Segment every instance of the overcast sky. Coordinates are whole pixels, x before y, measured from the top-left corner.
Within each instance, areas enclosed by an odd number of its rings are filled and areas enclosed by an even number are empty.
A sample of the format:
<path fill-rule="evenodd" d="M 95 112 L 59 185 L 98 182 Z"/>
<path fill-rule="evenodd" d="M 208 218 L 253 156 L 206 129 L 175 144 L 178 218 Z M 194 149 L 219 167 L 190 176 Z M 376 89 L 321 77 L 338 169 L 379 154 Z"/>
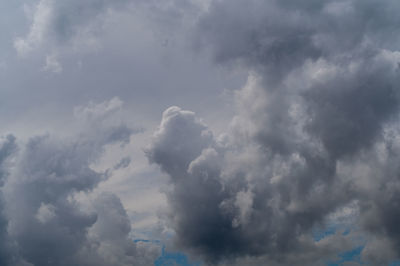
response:
<path fill-rule="evenodd" d="M 0 265 L 42 266 L 49 265 L 153 265 L 166 250 L 184 252 L 189 260 L 207 265 L 389 265 L 400 258 L 400 68 L 400 2 L 395 0 L 23 0 L 0 2 Z"/>

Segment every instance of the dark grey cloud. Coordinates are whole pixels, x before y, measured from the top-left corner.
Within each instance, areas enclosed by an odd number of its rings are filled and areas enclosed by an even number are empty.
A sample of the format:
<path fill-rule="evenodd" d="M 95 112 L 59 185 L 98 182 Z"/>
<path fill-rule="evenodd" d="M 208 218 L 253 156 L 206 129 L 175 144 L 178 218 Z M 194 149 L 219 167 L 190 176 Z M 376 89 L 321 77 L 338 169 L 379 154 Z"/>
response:
<path fill-rule="evenodd" d="M 342 196 L 342 191 L 327 192 L 328 188 L 324 186 L 323 191 L 302 191 L 310 188 L 301 182 L 313 183 L 319 178 L 328 178 L 332 173 L 332 167 L 320 158 L 307 157 L 305 163 L 297 156 L 292 156 L 287 163 L 279 158 L 271 159 L 258 149 L 249 151 L 247 147 L 233 148 L 226 143 L 210 138 L 209 131 L 200 120 L 194 118 L 192 112 L 182 110 L 176 107 L 165 110 L 160 127 L 154 135 L 154 141 L 148 151 L 149 160 L 159 164 L 163 170 L 171 176 L 172 190 L 167 192 L 171 210 L 170 216 L 173 229 L 177 234 L 176 244 L 181 247 L 196 251 L 204 256 L 205 260 L 211 264 L 221 261 L 229 261 L 235 258 L 251 256 L 256 257 L 268 254 L 268 258 L 263 259 L 273 263 L 294 261 L 291 257 L 304 253 L 305 258 L 297 261 L 298 265 L 318 261 L 317 265 L 327 258 L 332 256 L 344 247 L 349 247 L 348 238 L 341 236 L 336 236 L 335 240 L 319 246 L 313 242 L 309 233 L 313 224 L 322 220 L 323 216 L 333 210 L 340 202 L 335 196 Z M 288 168 L 287 176 L 282 176 L 282 181 L 274 181 L 271 175 L 273 171 L 285 171 L 281 168 Z M 277 164 L 276 169 L 267 164 Z M 324 256 L 318 257 L 318 249 Z M 201 139 L 202 146 L 195 144 Z M 195 143 L 188 146 L 187 141 Z M 295 177 L 298 183 L 293 184 Z M 321 176 L 308 176 L 317 174 Z M 325 169 L 322 164 L 327 164 Z M 336 245 L 339 240 L 341 245 Z"/>
<path fill-rule="evenodd" d="M 325 81 L 318 83 L 305 93 L 304 97 L 308 103 L 311 120 L 306 127 L 310 133 L 320 138 L 325 147 L 335 158 L 354 153 L 361 149 L 368 148 L 382 135 L 382 128 L 387 121 L 396 121 L 399 105 L 399 90 L 398 85 L 399 73 L 395 58 L 387 60 L 378 55 L 371 58 L 351 62 L 358 65 L 350 69 L 344 65 L 334 74 Z"/>
<path fill-rule="evenodd" d="M 399 76 L 399 59 L 397 32 L 398 18 L 395 11 L 400 7 L 396 1 L 241 1 L 223 1 L 214 1 L 198 21 L 195 41 L 198 46 L 211 51 L 216 63 L 250 69 L 248 83 L 236 93 L 237 115 L 233 120 L 231 129 L 222 140 L 204 138 L 211 135 L 203 123 L 176 107 L 166 110 L 148 153 L 150 161 L 158 164 L 171 178 L 172 190 L 167 193 L 171 208 L 171 224 L 177 233 L 176 242 L 201 254 L 211 263 L 244 263 L 248 257 L 247 263 L 281 265 L 319 265 L 349 244 L 350 238 L 345 236 L 332 237 L 325 247 L 311 240 L 311 229 L 354 203 L 359 214 L 354 214 L 363 234 L 370 239 L 362 256 L 373 265 L 381 265 L 400 256 L 397 212 L 398 168 L 393 162 L 398 158 Z M 383 243 L 387 252 L 372 252 L 377 243 Z"/>
<path fill-rule="evenodd" d="M 59 118 L 51 110 L 69 109 L 73 103 L 119 95 L 142 111 L 138 116 L 145 120 L 170 104 L 183 104 L 224 124 L 221 113 L 212 114 L 211 105 L 220 105 L 214 88 L 230 86 L 211 80 L 220 66 L 249 73 L 247 84 L 235 93 L 236 115 L 225 135 L 217 137 L 194 113 L 175 107 L 166 109 L 146 156 L 170 177 L 170 190 L 166 189 L 170 208 L 168 225 L 176 232 L 175 243 L 204 258 L 206 263 L 228 265 L 320 265 L 353 245 L 354 239 L 363 237 L 368 240 L 361 257 L 373 265 L 382 265 L 399 256 L 398 204 L 399 200 L 398 156 L 399 68 L 400 56 L 398 49 L 399 2 L 392 0 L 342 0 L 338 1 L 294 0 L 216 0 L 202 7 L 201 1 L 182 1 L 103 0 L 77 1 L 37 0 L 26 9 L 31 16 L 29 29 L 8 33 L 14 39 L 14 46 L 20 55 L 32 54 L 19 63 L 0 61 L 1 74 L 9 83 L 5 82 L 4 106 L 12 106 L 20 116 L 27 120 L 24 110 L 47 104 L 43 120 Z M 74 109 L 81 131 L 72 137 L 62 138 L 52 134 L 33 137 L 17 151 L 14 137 L 6 137 L 0 149 L 0 177 L 2 181 L 1 226 L 3 264 L 68 265 L 149 265 L 151 256 L 127 239 L 130 229 L 124 208 L 118 198 L 109 194 L 94 196 L 98 184 L 129 164 L 127 157 L 105 171 L 95 170 L 90 166 L 97 162 L 108 145 L 127 145 L 136 131 L 115 117 L 123 103 L 117 98 L 98 104 L 94 103 Z M 346 212 L 350 207 L 358 231 L 345 236 L 339 233 L 317 242 L 310 237 L 313 229 Z M 212 55 L 217 67 L 206 64 L 196 67 L 184 47 L 193 35 L 195 46 Z M 97 36 L 105 42 L 106 50 L 98 50 Z M 30 71 L 44 60 L 41 70 Z M 102 30 L 109 31 L 103 36 L 99 36 Z M 47 70 L 60 75 L 50 75 Z"/>

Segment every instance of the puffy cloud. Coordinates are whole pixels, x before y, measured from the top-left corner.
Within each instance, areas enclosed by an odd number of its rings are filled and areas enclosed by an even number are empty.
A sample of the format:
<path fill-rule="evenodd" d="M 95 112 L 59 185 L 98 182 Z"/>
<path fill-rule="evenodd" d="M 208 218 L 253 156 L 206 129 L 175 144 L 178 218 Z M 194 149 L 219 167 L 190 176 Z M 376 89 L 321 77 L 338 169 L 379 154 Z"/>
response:
<path fill-rule="evenodd" d="M 157 255 L 152 249 L 142 249 L 133 244 L 133 240 L 131 239 L 129 234 L 131 230 L 131 223 L 123 206 L 120 200 L 116 195 L 107 193 L 102 193 L 94 199 L 94 210 L 97 215 L 96 223 L 88 230 L 88 238 L 90 241 L 86 247 L 80 251 L 81 260 L 80 265 L 151 265 Z"/>
<path fill-rule="evenodd" d="M 193 113 L 173 107 L 165 111 L 159 128 L 154 136 L 154 140 L 148 153 L 151 157 L 154 153 L 161 154 L 169 160 L 154 160 L 154 156 L 149 158 L 159 164 L 163 170 L 171 176 L 172 188 L 167 194 L 171 207 L 170 222 L 177 235 L 177 244 L 190 250 L 194 249 L 205 257 L 208 262 L 213 263 L 220 260 L 224 261 L 243 256 L 251 256 L 255 258 L 264 254 L 268 254 L 266 259 L 272 263 L 282 260 L 284 263 L 288 263 L 301 253 L 310 253 L 304 255 L 304 260 L 298 260 L 299 265 L 322 259 L 317 256 L 319 250 L 326 256 L 333 256 L 345 246 L 350 246 L 348 237 L 336 236 L 336 240 L 347 244 L 338 246 L 333 240 L 325 245 L 313 243 L 311 237 L 307 236 L 314 222 L 322 221 L 323 216 L 336 206 L 332 201 L 336 200 L 335 195 L 325 195 L 332 198 L 322 201 L 325 187 L 318 191 L 311 191 L 304 195 L 298 191 L 301 184 L 292 185 L 293 179 L 307 178 L 308 173 L 316 170 L 298 155 L 287 159 L 292 161 L 287 163 L 278 158 L 267 162 L 277 164 L 276 170 L 265 164 L 266 159 L 260 151 L 256 154 L 259 162 L 252 159 L 248 162 L 246 157 L 240 158 L 241 153 L 248 147 L 233 148 L 213 139 L 204 140 L 204 132 L 208 132 L 203 123 L 193 117 Z M 280 180 L 271 181 L 273 171 L 281 171 L 288 167 L 286 175 Z M 196 143 L 196 137 L 202 140 L 202 145 L 186 145 L 188 141 Z M 181 122 L 177 123 L 169 115 L 172 109 Z M 249 164 L 253 169 L 247 172 L 242 166 Z M 181 154 L 193 154 L 198 156 L 185 156 Z M 170 130 L 178 132 L 171 135 Z M 195 157 L 189 164 L 188 159 Z M 325 174 L 325 168 L 319 171 Z M 176 151 L 183 153 L 176 156 Z M 178 164 L 182 167 L 171 167 Z M 283 256 L 288 252 L 288 257 Z"/>
<path fill-rule="evenodd" d="M 154 140 L 151 147 L 146 150 L 150 161 L 161 165 L 162 169 L 175 178 L 180 178 L 180 174 L 185 173 L 191 162 L 198 156 L 199 156 L 203 149 L 209 146 L 213 139 L 211 132 L 207 130 L 206 126 L 196 118 L 193 112 L 182 110 L 178 107 L 173 106 L 167 109 L 163 114 L 163 118 L 160 127 L 155 133 Z"/>
<path fill-rule="evenodd" d="M 94 191 L 98 184 L 112 175 L 112 170 L 100 171 L 92 169 L 91 165 L 102 156 L 106 145 L 127 143 L 134 131 L 114 117 L 116 105 L 119 109 L 123 103 L 117 98 L 98 104 L 92 103 L 87 107 L 77 108 L 90 116 L 85 118 L 86 126 L 82 128 L 81 133 L 69 138 L 54 138 L 49 135 L 33 137 L 16 152 L 15 138 L 11 135 L 2 140 L 0 148 L 0 159 L 2 174 L 7 180 L 3 188 L 4 198 L 2 202 L 2 237 L 14 251 L 11 252 L 2 246 L 1 250 L 11 258 L 4 257 L 3 265 L 16 265 L 23 262 L 32 265 L 142 265 L 153 258 L 143 250 L 139 252 L 130 237 L 131 225 L 125 210 L 118 197 L 112 194 L 101 194 L 96 197 Z M 6 165 L 11 155 L 15 156 L 10 166 Z"/>
<path fill-rule="evenodd" d="M 146 153 L 151 163 L 157 164 L 170 178 L 170 190 L 166 191 L 170 206 L 169 223 L 176 233 L 175 243 L 205 257 L 206 263 L 228 265 L 319 265 L 352 245 L 355 237 L 368 239 L 362 257 L 373 265 L 381 265 L 400 255 L 399 208 L 399 130 L 398 126 L 399 102 L 398 1 L 349 0 L 331 1 L 297 0 L 234 0 L 190 1 L 173 0 L 169 1 L 132 1 L 157 24 L 156 30 L 165 30 L 163 37 L 173 33 L 186 34 L 195 23 L 195 44 L 211 51 L 215 62 L 220 65 L 236 66 L 249 72 L 248 82 L 235 94 L 237 113 L 224 137 L 217 138 L 193 112 L 174 107 L 167 109 Z M 113 171 L 127 166 L 130 160 L 126 158 L 107 171 L 93 170 L 90 165 L 97 161 L 107 145 L 128 143 L 133 130 L 114 117 L 123 104 L 117 97 L 107 102 L 76 108 L 75 112 L 83 131 L 72 138 L 34 137 L 16 153 L 13 137 L 6 137 L 0 153 L 0 177 L 5 182 L 1 216 L 5 242 L 5 263 L 64 264 L 139 264 L 133 259 L 141 252 L 126 239 L 129 231 L 125 211 L 116 197 L 104 194 L 93 200 L 94 204 L 87 207 L 79 196 L 88 197 L 101 181 L 109 177 Z M 40 0 L 33 8 L 31 26 L 26 36 L 15 40 L 15 47 L 21 56 L 43 47 L 49 52 L 43 70 L 61 73 L 62 48 L 97 31 L 102 15 L 131 1 L 66 1 Z M 349 214 L 357 231 L 349 235 L 338 233 L 317 242 L 310 236 L 314 226 L 321 226 L 340 211 L 350 207 L 355 210 Z M 174 43 L 167 38 L 161 42 L 166 46 Z M 118 78 L 119 85 L 128 83 Z M 55 243 L 63 243 L 58 250 Z"/>
<path fill-rule="evenodd" d="M 396 31 L 398 3 L 390 0 L 381 2 L 352 0 L 344 1 L 222 1 L 213 1 L 197 24 L 197 44 L 211 50 L 218 64 L 233 64 L 249 69 L 250 74 L 246 85 L 236 93 L 237 113 L 224 141 L 218 141 L 193 113 L 173 107 L 165 112 L 148 153 L 150 161 L 157 164 L 171 177 L 172 189 L 167 193 L 171 208 L 171 224 L 177 234 L 176 242 L 202 255 L 211 263 L 265 264 L 288 265 L 320 264 L 344 248 L 352 246 L 350 237 L 338 234 L 323 242 L 316 242 L 311 239 L 312 228 L 323 223 L 339 209 L 355 205 L 354 226 L 359 225 L 361 229 L 357 233 L 372 241 L 363 252 L 363 257 L 375 266 L 400 256 L 398 221 L 398 168 L 395 163 L 398 157 L 399 75 L 398 38 L 389 33 Z M 387 253 L 371 252 L 375 243 L 385 243 Z"/>

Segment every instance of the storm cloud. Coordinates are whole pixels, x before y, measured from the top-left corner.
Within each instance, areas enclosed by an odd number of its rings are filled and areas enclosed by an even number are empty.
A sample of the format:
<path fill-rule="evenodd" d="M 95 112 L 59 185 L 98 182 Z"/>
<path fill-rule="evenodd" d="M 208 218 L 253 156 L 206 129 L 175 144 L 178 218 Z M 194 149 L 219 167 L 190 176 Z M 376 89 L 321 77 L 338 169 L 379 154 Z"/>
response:
<path fill-rule="evenodd" d="M 395 0 L 149 0 L 86 0 L 28 0 L 23 3 L 5 2 L 1 4 L 0 28 L 5 31 L 0 62 L 1 98 L 0 167 L 0 265 L 150 265 L 157 262 L 156 257 L 166 250 L 181 250 L 204 265 L 321 265 L 340 260 L 347 251 L 358 248 L 361 256 L 352 264 L 386 265 L 400 258 L 400 166 L 400 75 L 399 2 Z M 321 237 L 316 237 L 316 231 L 328 232 Z"/>
<path fill-rule="evenodd" d="M 148 153 L 150 161 L 158 164 L 171 177 L 172 189 L 167 193 L 171 207 L 170 221 L 177 234 L 177 243 L 203 256 L 212 264 L 226 261 L 258 265 L 268 263 L 280 265 L 320 265 L 351 242 L 351 237 L 338 235 L 326 240 L 326 246 L 311 240 L 311 230 L 351 205 L 359 213 L 353 226 L 360 227 L 363 235 L 370 239 L 361 256 L 374 265 L 381 265 L 395 259 L 400 255 L 399 242 L 397 196 L 400 182 L 398 168 L 394 162 L 398 159 L 399 77 L 399 58 L 397 33 L 398 17 L 395 11 L 399 7 L 396 1 L 222 1 L 213 1 L 208 10 L 199 20 L 196 27 L 195 45 L 212 53 L 216 64 L 249 69 L 247 84 L 235 94 L 237 111 L 230 128 L 223 136 L 210 139 L 211 132 L 194 114 L 174 107 L 166 110 Z M 373 250 L 374 242 L 382 244 L 387 252 Z"/>

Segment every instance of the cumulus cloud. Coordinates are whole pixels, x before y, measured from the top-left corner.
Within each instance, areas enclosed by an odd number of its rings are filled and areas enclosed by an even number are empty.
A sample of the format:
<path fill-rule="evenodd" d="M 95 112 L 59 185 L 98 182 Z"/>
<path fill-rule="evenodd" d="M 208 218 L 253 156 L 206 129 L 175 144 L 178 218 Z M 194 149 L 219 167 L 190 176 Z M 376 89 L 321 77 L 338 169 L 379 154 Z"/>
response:
<path fill-rule="evenodd" d="M 283 182 L 270 182 L 272 171 L 264 160 L 269 160 L 259 151 L 256 155 L 258 162 L 246 156 L 239 158 L 247 148 L 229 146 L 211 137 L 209 131 L 201 121 L 193 118 L 193 113 L 171 106 L 164 114 L 160 127 L 155 134 L 153 142 L 148 152 L 150 160 L 159 164 L 163 170 L 170 175 L 173 188 L 167 194 L 171 208 L 171 224 L 177 235 L 176 241 L 179 246 L 194 249 L 205 257 L 208 262 L 213 263 L 243 256 L 260 256 L 266 253 L 270 262 L 284 260 L 282 254 L 289 253 L 292 258 L 304 252 L 315 253 L 320 249 L 331 257 L 345 246 L 349 246 L 347 237 L 338 236 L 334 239 L 344 238 L 340 242 L 348 244 L 337 246 L 334 240 L 325 245 L 313 243 L 312 239 L 304 233 L 312 227 L 312 220 L 322 219 L 317 213 L 323 208 L 329 208 L 322 203 L 309 202 L 301 206 L 294 203 L 298 200 L 281 199 L 283 192 L 278 190 L 288 189 Z M 279 157 L 275 159 L 277 171 L 282 171 L 284 167 L 291 171 L 291 164 L 299 170 L 308 171 L 307 165 L 301 166 L 301 158 L 294 156 L 286 167 Z M 305 260 L 298 260 L 298 263 L 308 263 L 317 258 L 315 254 L 304 254 Z M 186 141 L 196 143 L 200 137 L 202 145 L 187 145 Z M 321 192 L 316 192 L 314 197 L 322 197 Z M 182 158 L 181 154 L 194 154 Z M 254 169 L 248 171 L 246 164 Z M 170 115 L 173 110 L 174 120 Z M 295 192 L 293 196 L 301 197 Z M 171 130 L 179 133 L 171 134 Z M 176 150 L 181 153 L 177 157 Z"/>
<path fill-rule="evenodd" d="M 122 10 L 132 3 L 151 20 L 152 32 L 164 31 L 162 44 L 168 46 L 170 42 L 165 36 L 178 32 L 183 39 L 193 38 L 194 46 L 212 54 L 215 64 L 249 72 L 246 84 L 234 93 L 236 113 L 229 128 L 219 137 L 193 112 L 174 106 L 164 111 L 161 122 L 145 152 L 150 162 L 158 165 L 169 178 L 170 186 L 165 189 L 169 203 L 168 224 L 174 231 L 174 240 L 177 245 L 203 258 L 207 264 L 238 265 L 320 265 L 356 245 L 366 245 L 360 257 L 372 265 L 381 265 L 400 257 L 399 196 L 400 185 L 398 163 L 400 153 L 399 100 L 399 2 L 394 0 L 375 1 L 371 0 L 269 0 L 153 1 L 129 0 L 107 1 L 103 0 L 71 1 L 39 0 L 32 7 L 31 23 L 26 35 L 15 39 L 14 46 L 20 56 L 25 56 L 37 50 L 46 50 L 44 70 L 62 74 L 62 49 L 97 32 L 99 23 L 110 10 Z M 116 195 L 94 193 L 100 182 L 112 176 L 113 172 L 128 166 L 131 158 L 126 157 L 109 169 L 103 171 L 92 169 L 109 145 L 126 145 L 137 129 L 133 129 L 117 118 L 123 105 L 118 97 L 102 103 L 91 103 L 74 109 L 81 131 L 74 136 L 59 138 L 51 135 L 33 136 L 27 143 L 18 145 L 12 134 L 0 140 L 0 203 L 1 265 L 112 265 L 149 264 L 149 256 L 128 238 L 130 228 L 126 212 Z M 350 234 L 338 232 L 317 242 L 312 236 L 313 229 L 339 217 L 343 214 L 350 221 Z"/>
<path fill-rule="evenodd" d="M 361 226 L 360 234 L 372 240 L 363 251 L 363 258 L 375 266 L 400 257 L 398 221 L 398 168 L 395 163 L 399 153 L 398 139 L 399 95 L 399 65 L 398 38 L 390 33 L 396 31 L 398 3 L 394 1 L 293 1 L 223 0 L 213 2 L 197 23 L 197 44 L 211 51 L 217 64 L 232 64 L 249 69 L 249 77 L 245 86 L 236 93 L 237 113 L 223 142 L 213 136 L 208 128 L 192 113 L 173 107 L 164 112 L 161 123 L 147 152 L 150 162 L 156 163 L 171 177 L 172 189 L 167 193 L 171 209 L 170 222 L 176 233 L 176 242 L 202 256 L 211 263 L 265 264 L 278 265 L 319 265 L 346 247 L 351 247 L 351 237 L 338 234 L 320 243 L 311 239 L 312 228 L 325 222 L 327 218 L 343 208 L 355 205 L 357 210 L 354 226 Z M 374 252 L 375 243 L 384 243 L 386 252 Z"/>
<path fill-rule="evenodd" d="M 14 136 L 10 135 L 1 140 L 0 155 L 1 176 L 4 183 L 2 190 L 2 209 L 1 218 L 2 246 L 1 251 L 8 255 L 1 257 L 3 265 L 85 265 L 143 265 L 153 259 L 154 254 L 148 255 L 145 250 L 139 250 L 129 237 L 131 226 L 125 209 L 116 195 L 104 193 L 97 196 L 94 191 L 98 184 L 112 175 L 112 170 L 98 171 L 91 168 L 91 164 L 98 160 L 104 152 L 105 146 L 109 144 L 127 143 L 134 131 L 125 125 L 119 123 L 115 126 L 103 118 L 107 117 L 119 120 L 112 116 L 116 106 L 120 108 L 123 102 L 116 98 L 99 104 L 92 103 L 88 106 L 76 109 L 90 115 L 85 118 L 86 126 L 81 129 L 81 134 L 63 139 L 46 135 L 33 137 L 18 149 Z"/>
<path fill-rule="evenodd" d="M 169 107 L 163 114 L 163 118 L 160 126 L 155 135 L 154 141 L 151 147 L 147 151 L 150 161 L 161 165 L 162 169 L 173 176 L 175 178 L 180 178 L 180 174 L 184 173 L 189 165 L 201 152 L 205 148 L 214 140 L 211 133 L 203 123 L 196 118 L 193 112 L 182 110 L 178 107 Z"/>

